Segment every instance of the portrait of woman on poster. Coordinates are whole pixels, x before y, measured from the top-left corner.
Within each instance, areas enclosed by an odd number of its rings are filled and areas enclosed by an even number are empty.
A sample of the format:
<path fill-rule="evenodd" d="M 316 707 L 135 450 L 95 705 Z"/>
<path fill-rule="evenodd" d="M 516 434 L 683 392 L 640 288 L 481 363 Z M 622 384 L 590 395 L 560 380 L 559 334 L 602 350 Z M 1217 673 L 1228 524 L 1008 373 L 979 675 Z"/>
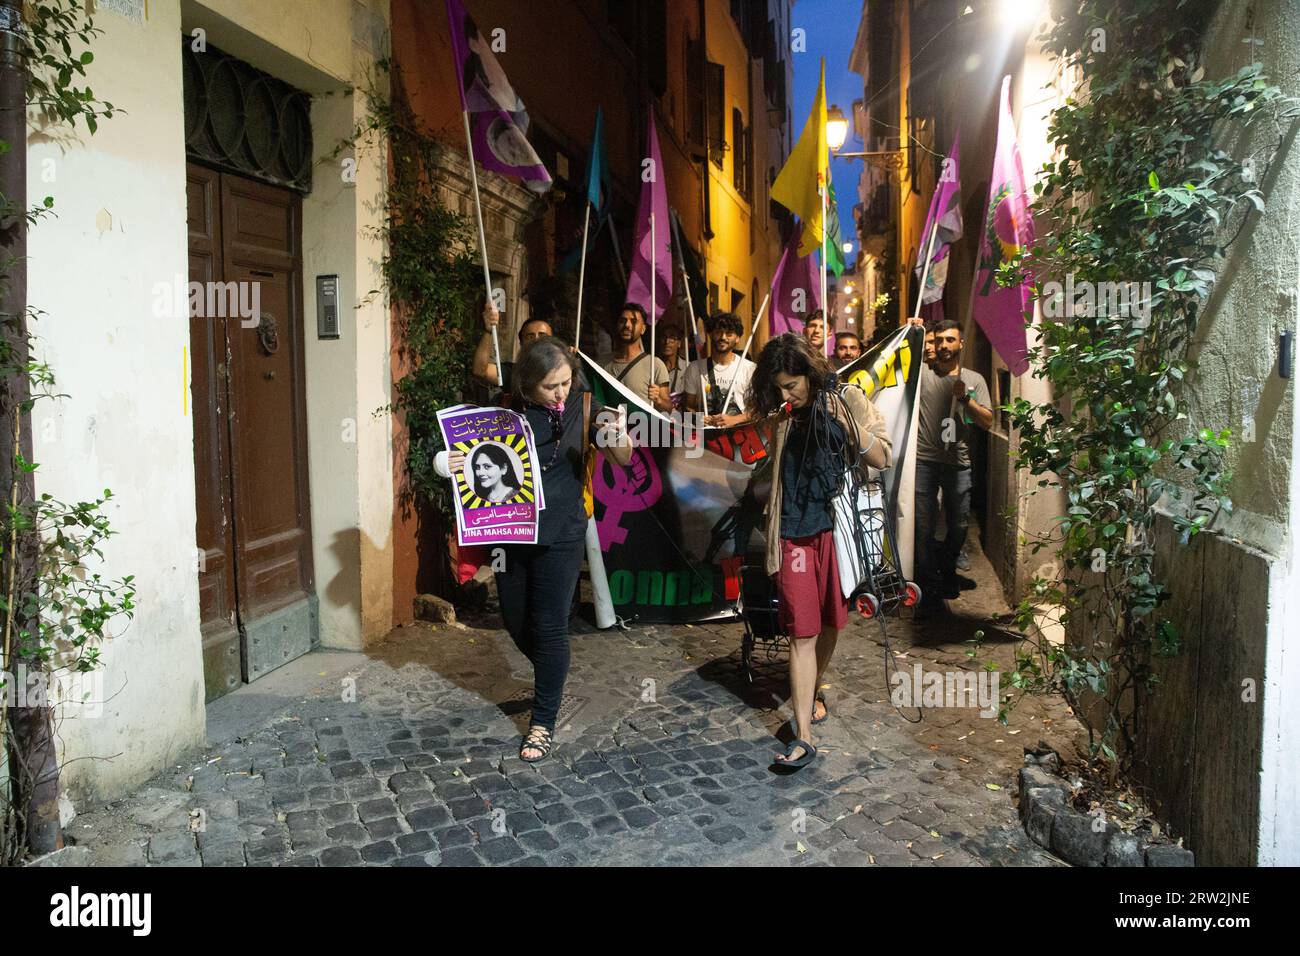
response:
<path fill-rule="evenodd" d="M 518 494 L 522 484 L 515 461 L 503 445 L 495 442 L 488 442 L 480 445 L 472 454 L 473 486 L 477 495 L 487 501 L 497 503 L 506 501 Z"/>

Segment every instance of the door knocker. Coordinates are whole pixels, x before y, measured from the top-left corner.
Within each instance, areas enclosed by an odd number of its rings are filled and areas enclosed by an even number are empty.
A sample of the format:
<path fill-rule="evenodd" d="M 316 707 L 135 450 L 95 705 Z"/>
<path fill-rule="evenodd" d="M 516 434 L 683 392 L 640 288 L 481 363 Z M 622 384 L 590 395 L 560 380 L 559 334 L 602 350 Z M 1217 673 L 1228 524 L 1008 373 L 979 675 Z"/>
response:
<path fill-rule="evenodd" d="M 274 316 L 264 311 L 260 316 L 257 332 L 259 342 L 263 350 L 268 356 L 275 354 L 278 349 L 278 328 Z"/>

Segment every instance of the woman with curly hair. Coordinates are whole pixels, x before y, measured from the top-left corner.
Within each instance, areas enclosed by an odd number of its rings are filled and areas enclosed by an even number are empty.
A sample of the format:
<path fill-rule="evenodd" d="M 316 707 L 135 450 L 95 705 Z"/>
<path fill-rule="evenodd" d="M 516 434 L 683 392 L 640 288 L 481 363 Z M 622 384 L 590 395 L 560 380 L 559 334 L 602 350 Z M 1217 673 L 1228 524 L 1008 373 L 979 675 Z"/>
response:
<path fill-rule="evenodd" d="M 771 490 L 766 513 L 766 571 L 774 576 L 782 628 L 790 637 L 790 680 L 796 739 L 773 761 L 776 767 L 791 770 L 806 766 L 816 755 L 809 728 L 829 718 L 825 700 L 816 692 L 847 619 L 847 604 L 840 590 L 833 537 L 833 500 L 851 470 L 865 476 L 865 465 L 878 469 L 889 466 L 891 451 L 883 417 L 859 386 L 838 384 L 826 358 L 800 334 L 786 333 L 769 341 L 757 361 L 746 403 L 755 418 L 776 418 L 772 443 Z"/>

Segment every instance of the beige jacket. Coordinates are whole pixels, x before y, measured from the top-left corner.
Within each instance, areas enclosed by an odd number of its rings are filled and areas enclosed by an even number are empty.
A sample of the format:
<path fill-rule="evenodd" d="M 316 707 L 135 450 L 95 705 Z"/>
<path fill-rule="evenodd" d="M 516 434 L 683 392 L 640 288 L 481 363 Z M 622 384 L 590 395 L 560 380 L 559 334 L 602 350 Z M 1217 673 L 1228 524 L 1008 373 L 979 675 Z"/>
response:
<path fill-rule="evenodd" d="M 780 527 L 782 494 L 781 475 L 782 458 L 786 439 L 791 424 L 788 416 L 778 424 L 773 437 L 772 452 L 771 490 L 766 508 L 766 570 L 769 575 L 777 573 L 781 566 Z M 870 435 L 885 447 L 887 465 L 893 462 L 892 448 L 888 437 L 884 418 L 860 387 L 849 384 L 841 393 L 849 412 L 858 426 L 859 445 L 863 448 L 871 445 Z"/>

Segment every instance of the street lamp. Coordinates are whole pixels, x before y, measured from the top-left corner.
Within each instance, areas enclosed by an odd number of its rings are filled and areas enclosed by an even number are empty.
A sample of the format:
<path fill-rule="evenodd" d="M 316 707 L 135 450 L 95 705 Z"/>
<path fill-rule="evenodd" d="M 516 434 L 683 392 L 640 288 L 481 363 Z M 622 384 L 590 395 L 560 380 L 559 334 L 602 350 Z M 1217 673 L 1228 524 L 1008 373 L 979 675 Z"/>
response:
<path fill-rule="evenodd" d="M 1043 0 L 1001 0 L 998 6 L 997 11 L 1004 21 L 1008 22 L 1015 27 L 1031 26 L 1039 20 L 1043 12 L 1044 6 Z"/>
<path fill-rule="evenodd" d="M 847 137 L 849 123 L 844 114 L 837 105 L 832 105 L 827 114 L 826 135 L 827 143 L 832 152 L 837 152 L 843 145 Z"/>

